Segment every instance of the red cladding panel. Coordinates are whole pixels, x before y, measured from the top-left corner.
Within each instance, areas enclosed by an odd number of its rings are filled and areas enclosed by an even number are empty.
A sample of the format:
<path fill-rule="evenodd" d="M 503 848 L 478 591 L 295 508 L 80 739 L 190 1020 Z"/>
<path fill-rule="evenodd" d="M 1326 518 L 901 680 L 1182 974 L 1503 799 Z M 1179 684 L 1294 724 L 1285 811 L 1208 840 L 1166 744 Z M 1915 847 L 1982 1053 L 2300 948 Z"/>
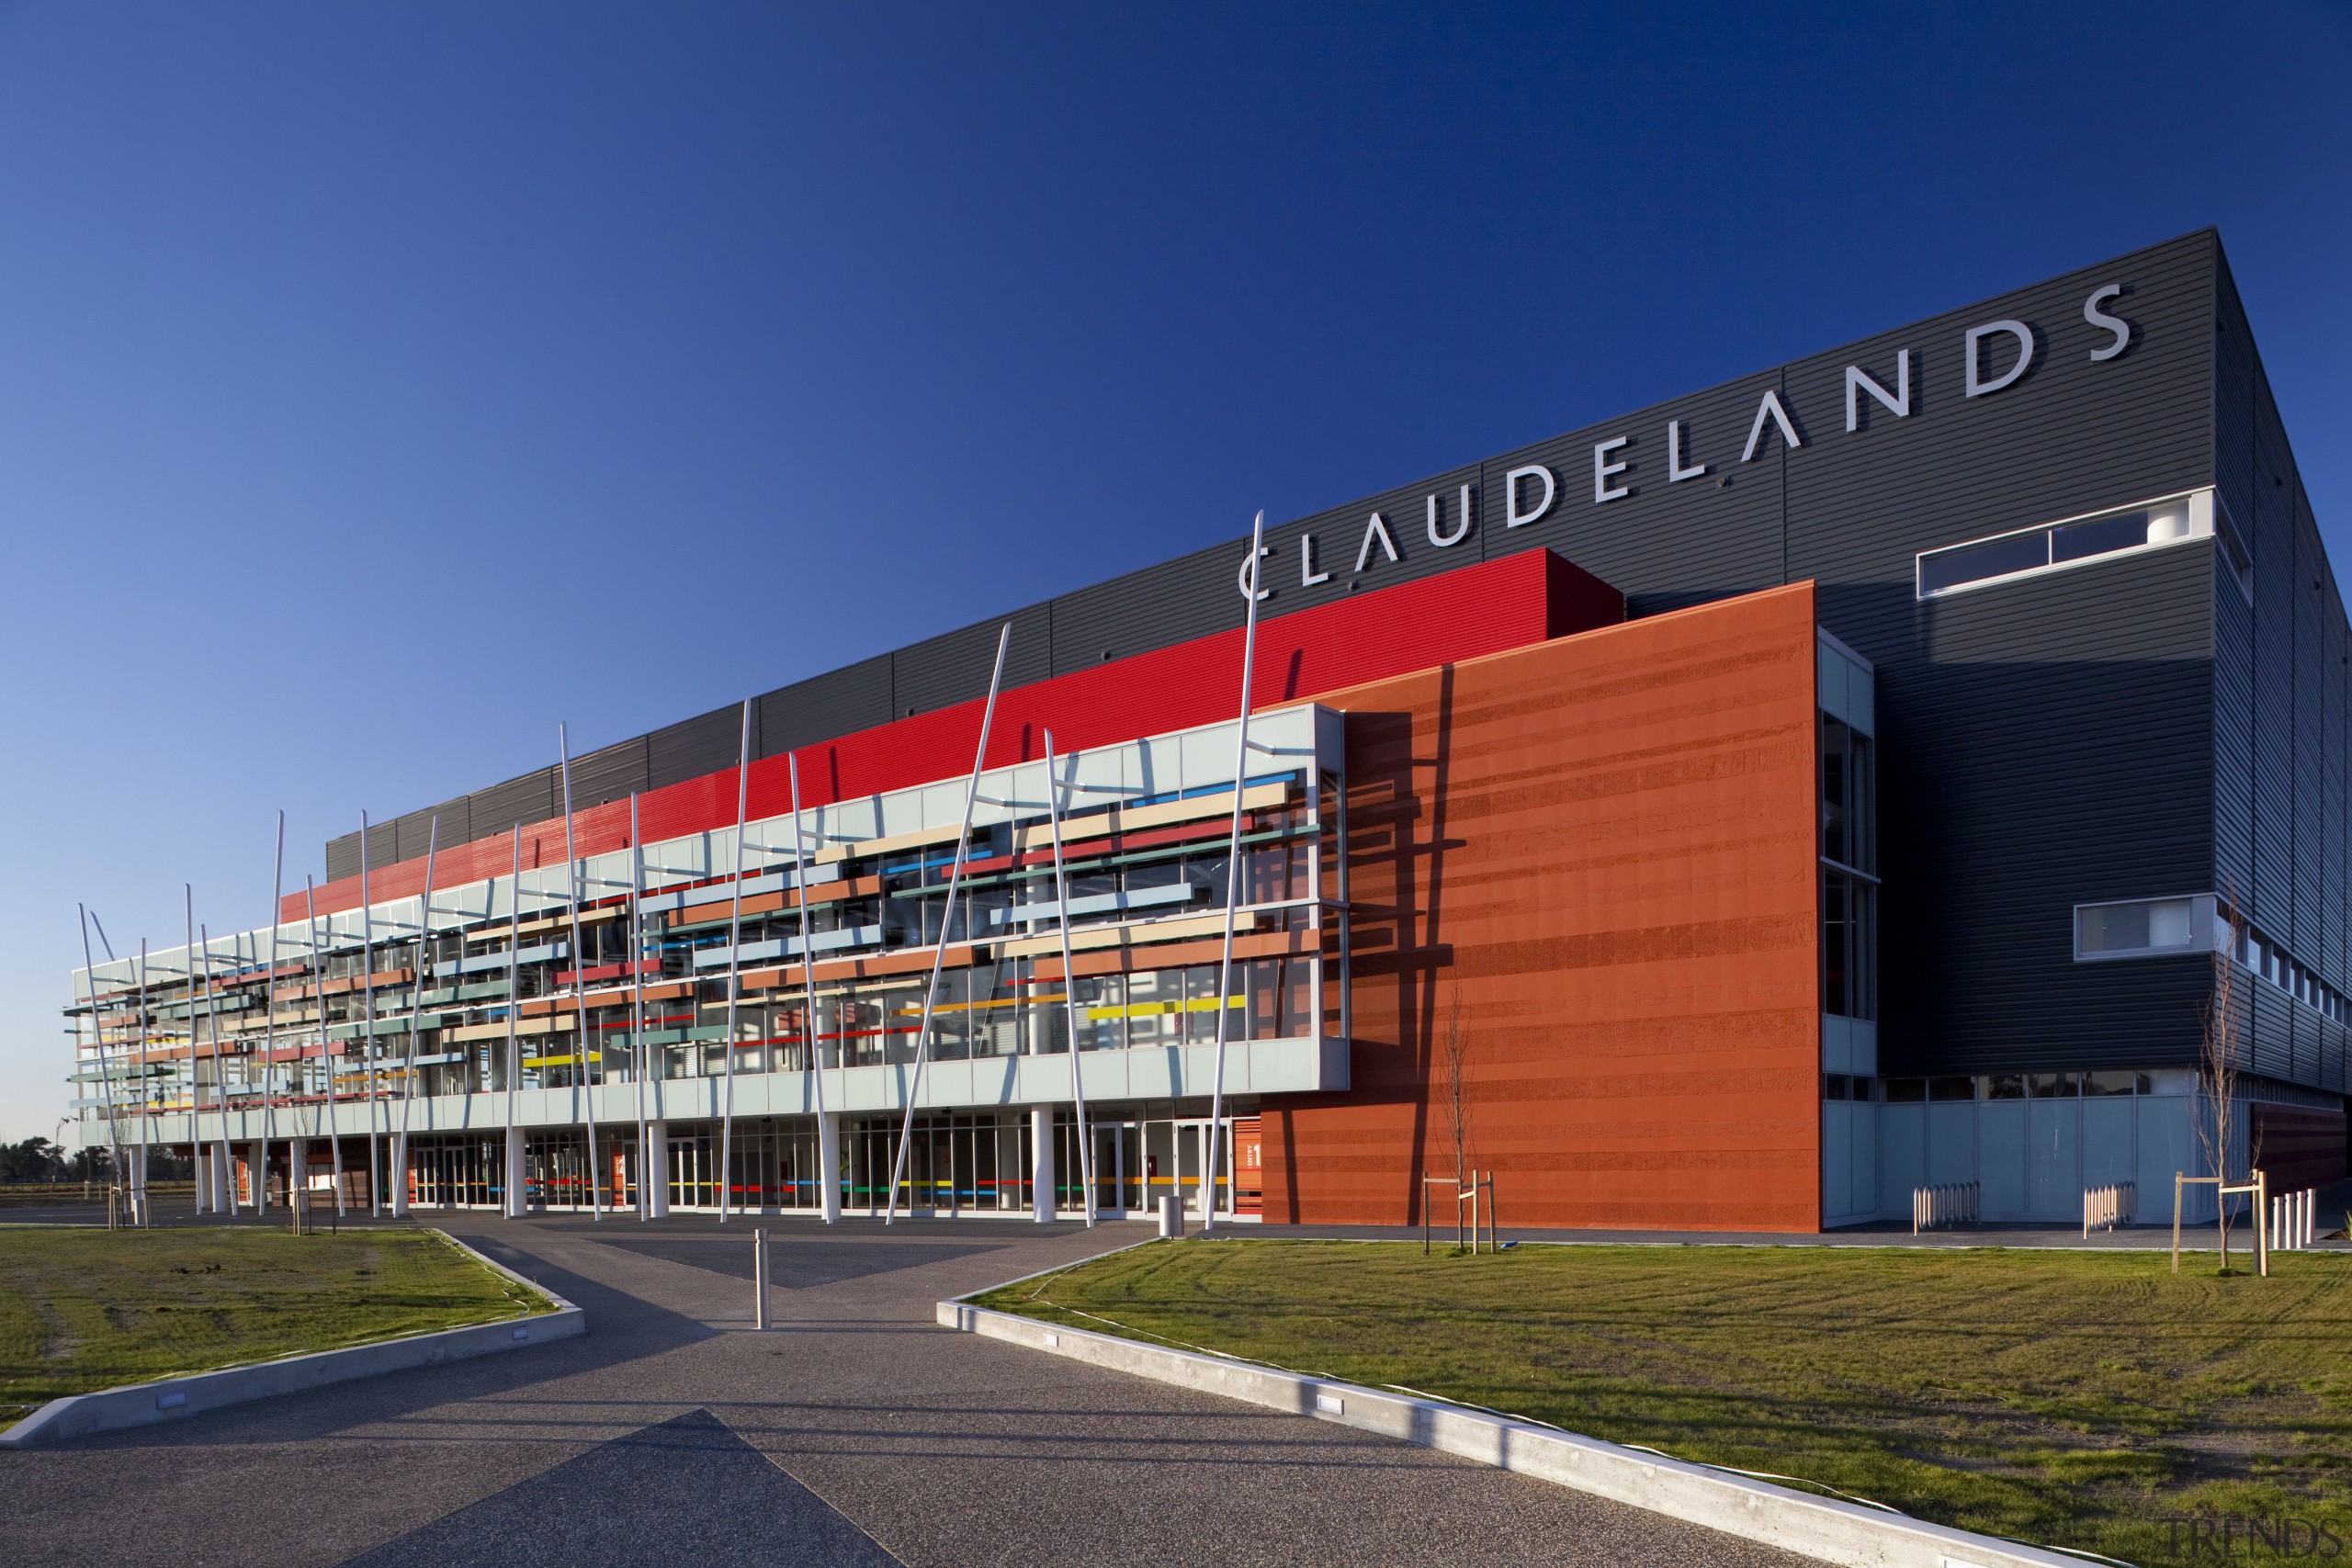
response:
<path fill-rule="evenodd" d="M 1611 587 L 1546 550 L 1536 549 L 1269 619 L 1260 626 L 1251 693 L 1253 707 L 1281 706 L 1345 688 L 1525 646 L 1623 620 L 1623 597 Z M 1218 721 L 1235 710 L 1232 676 L 1240 661 L 1243 632 L 1237 628 L 1001 693 L 987 764 L 998 767 L 1042 757 L 1046 728 L 1062 751 L 1089 749 Z M 803 806 L 812 807 L 963 775 L 971 768 L 985 700 L 975 699 L 804 748 L 799 752 Z M 737 777 L 731 767 L 639 796 L 640 830 L 649 843 L 733 824 Z M 446 887 L 504 874 L 512 865 L 512 840 L 503 833 L 441 852 L 435 876 Z M 626 799 L 574 812 L 572 832 L 579 855 L 599 854 L 628 846 L 628 807 Z M 748 811 L 756 819 L 791 809 L 786 759 L 779 754 L 752 763 Z M 564 824 L 560 818 L 522 829 L 525 867 L 563 863 Z M 423 886 L 421 858 L 371 873 L 368 892 L 378 899 L 414 896 Z M 317 889 L 321 912 L 357 907 L 360 879 L 349 876 Z M 299 894 L 285 900 L 283 919 L 300 919 L 305 907 Z"/>

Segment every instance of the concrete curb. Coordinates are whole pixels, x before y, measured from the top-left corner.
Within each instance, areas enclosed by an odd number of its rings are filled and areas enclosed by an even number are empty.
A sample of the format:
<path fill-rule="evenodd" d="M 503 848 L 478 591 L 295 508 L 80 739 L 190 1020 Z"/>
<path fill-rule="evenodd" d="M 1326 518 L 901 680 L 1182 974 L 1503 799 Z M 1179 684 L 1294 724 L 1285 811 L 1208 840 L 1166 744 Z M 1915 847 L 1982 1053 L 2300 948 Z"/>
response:
<path fill-rule="evenodd" d="M 1432 1449 L 1849 1568 L 2082 1568 L 2085 1559 L 1933 1524 L 1442 1402 L 1324 1380 L 1009 1314 L 956 1300 L 937 1303 L 936 1319 L 942 1325 L 1180 1386 L 1351 1427 Z"/>
<path fill-rule="evenodd" d="M 534 1290 L 557 1304 L 557 1312 L 423 1334 L 61 1398 L 46 1404 L 0 1434 L 0 1448 L 18 1449 L 44 1445 L 98 1433 L 181 1418 L 206 1411 L 342 1382 L 506 1350 L 580 1335 L 585 1331 L 585 1312 L 444 1232 L 432 1232 L 497 1273 Z"/>

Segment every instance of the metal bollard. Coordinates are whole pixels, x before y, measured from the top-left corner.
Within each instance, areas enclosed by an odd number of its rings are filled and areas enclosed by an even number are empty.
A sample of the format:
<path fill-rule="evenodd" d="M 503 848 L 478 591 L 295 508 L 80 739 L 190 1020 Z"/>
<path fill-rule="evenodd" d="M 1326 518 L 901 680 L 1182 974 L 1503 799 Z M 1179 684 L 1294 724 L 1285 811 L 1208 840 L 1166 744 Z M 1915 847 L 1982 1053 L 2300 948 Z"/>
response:
<path fill-rule="evenodd" d="M 1162 1195 L 1159 1201 L 1159 1234 L 1162 1238 L 1180 1239 L 1185 1235 L 1183 1208 L 1180 1198 L 1174 1194 Z"/>
<path fill-rule="evenodd" d="M 769 1326 L 768 1305 L 769 1259 L 767 1234 L 763 1227 L 755 1227 L 753 1234 L 755 1297 L 754 1330 L 765 1331 Z"/>

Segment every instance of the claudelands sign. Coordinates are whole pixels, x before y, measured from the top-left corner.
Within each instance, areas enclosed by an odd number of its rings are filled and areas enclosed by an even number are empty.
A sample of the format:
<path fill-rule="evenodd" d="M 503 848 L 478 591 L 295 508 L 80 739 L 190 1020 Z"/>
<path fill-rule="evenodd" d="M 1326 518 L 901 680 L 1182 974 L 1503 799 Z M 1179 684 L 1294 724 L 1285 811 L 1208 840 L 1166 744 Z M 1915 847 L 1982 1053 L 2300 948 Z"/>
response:
<path fill-rule="evenodd" d="M 2022 378 L 2041 348 L 2033 327 L 2020 320 L 2002 319 L 1969 328 L 1963 335 L 1964 392 L 1968 400 L 1996 394 Z M 1861 433 L 1860 399 L 1866 395 L 1895 420 L 1912 417 L 1912 354 L 1907 348 L 1897 353 L 1894 389 L 1857 365 L 1844 367 L 1845 431 Z M 1506 473 L 1504 496 L 1506 530 L 1531 525 L 1550 514 L 1559 495 L 1559 477 L 1544 464 L 1526 464 Z M 1773 436 L 1792 450 L 1806 444 L 1775 389 L 1763 392 L 1737 462 L 1757 461 Z M 1634 494 L 1623 479 L 1634 466 L 1623 454 L 1634 436 L 1621 434 L 1592 446 L 1592 504 L 1604 505 Z M 1464 484 L 1453 501 L 1453 527 L 1447 529 L 1445 498 L 1433 492 L 1426 498 L 1426 532 L 1430 546 L 1443 550 L 1463 543 L 1473 530 L 1474 488 Z M 2107 284 L 2093 291 L 2083 304 L 2083 321 L 2111 334 L 2109 341 L 2087 355 L 2095 363 L 2120 356 L 2132 341 L 2132 323 L 2100 308 L 2127 291 L 2122 284 Z M 1666 473 L 1668 485 L 1704 477 L 1712 468 L 1687 447 L 1683 422 L 1669 419 L 1666 428 Z M 1367 519 L 1351 571 L 1361 575 L 1372 563 L 1375 547 L 1393 564 L 1400 559 L 1388 521 L 1376 510 Z M 1315 535 L 1306 532 L 1299 536 L 1300 586 L 1310 587 L 1330 581 L 1331 571 L 1318 565 Z M 1238 591 L 1247 598 L 1256 585 L 1256 561 L 1245 554 L 1237 577 Z M 1261 546 L 1257 557 L 1270 559 L 1275 547 Z M 1257 590 L 1261 601 L 1273 597 L 1273 587 Z M 1987 368 L 2007 362 L 1996 374 Z"/>

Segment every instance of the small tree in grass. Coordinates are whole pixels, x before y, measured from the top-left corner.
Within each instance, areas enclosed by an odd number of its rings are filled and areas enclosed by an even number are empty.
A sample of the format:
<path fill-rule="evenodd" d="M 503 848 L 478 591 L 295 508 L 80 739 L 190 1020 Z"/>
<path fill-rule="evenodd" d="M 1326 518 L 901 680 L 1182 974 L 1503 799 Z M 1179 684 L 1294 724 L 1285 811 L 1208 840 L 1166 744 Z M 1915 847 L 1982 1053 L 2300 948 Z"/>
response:
<path fill-rule="evenodd" d="M 2211 1102 L 2211 1112 L 2197 1116 L 2195 1125 L 2208 1168 L 2217 1179 L 2217 1213 L 2222 1272 L 2229 1272 L 2229 1208 L 2218 1188 L 2231 1184 L 2230 1157 L 2238 1080 L 2238 1057 L 2233 1044 L 2240 1005 L 2236 956 L 2245 951 L 2245 925 L 2233 889 L 2222 907 L 2227 938 L 2213 954 L 2213 988 L 2204 1006 L 2198 1077 L 2200 1097 Z"/>
<path fill-rule="evenodd" d="M 1463 1015 L 1463 1003 L 1458 981 L 1452 989 L 1443 1040 L 1442 1066 L 1445 1083 L 1447 1127 L 1455 1164 L 1455 1181 L 1458 1222 L 1460 1196 L 1468 1177 L 1469 1110 L 1465 1080 L 1470 1041 Z"/>

